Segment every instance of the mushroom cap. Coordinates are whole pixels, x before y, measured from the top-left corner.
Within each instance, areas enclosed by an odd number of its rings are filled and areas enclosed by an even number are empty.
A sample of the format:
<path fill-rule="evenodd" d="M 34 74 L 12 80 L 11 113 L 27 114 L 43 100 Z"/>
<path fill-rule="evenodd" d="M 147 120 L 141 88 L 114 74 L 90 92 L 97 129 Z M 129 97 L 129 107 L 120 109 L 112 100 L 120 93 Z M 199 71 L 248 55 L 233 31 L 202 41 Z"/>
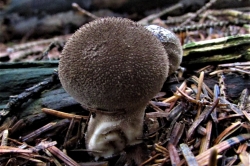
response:
<path fill-rule="evenodd" d="M 160 41 L 149 31 L 142 26 L 128 19 L 110 17 L 95 20 L 87 24 L 83 25 L 80 29 L 75 32 L 67 42 L 62 52 L 59 64 L 59 78 L 65 90 L 77 101 L 88 108 L 99 109 L 111 111 L 120 110 L 128 110 L 132 108 L 141 107 L 142 104 L 146 104 L 155 94 L 159 92 L 168 74 L 168 60 L 166 51 Z"/>
<path fill-rule="evenodd" d="M 178 68 L 179 67 L 182 60 L 183 52 L 181 44 L 179 39 L 174 33 L 169 30 L 159 26 L 155 25 L 144 26 L 147 29 L 157 37 L 162 43 L 168 55 L 169 61 L 169 75 L 175 72 Z"/>

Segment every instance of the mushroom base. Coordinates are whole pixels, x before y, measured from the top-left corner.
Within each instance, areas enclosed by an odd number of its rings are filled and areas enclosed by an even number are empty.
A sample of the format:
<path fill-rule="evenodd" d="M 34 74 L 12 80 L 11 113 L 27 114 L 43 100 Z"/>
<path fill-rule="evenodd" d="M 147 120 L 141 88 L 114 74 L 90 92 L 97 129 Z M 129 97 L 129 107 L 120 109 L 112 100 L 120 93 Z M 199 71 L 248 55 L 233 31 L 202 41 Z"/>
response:
<path fill-rule="evenodd" d="M 110 112 L 105 113 L 101 112 L 97 112 L 91 115 L 89 122 L 87 131 L 86 136 L 86 145 L 87 149 L 91 151 L 90 153 L 95 156 L 95 160 L 101 157 L 107 158 L 120 153 L 126 146 L 138 144 L 142 142 L 143 126 L 144 113 L 145 107 L 138 109 L 134 109 L 137 111 L 130 110 L 123 113 L 117 112 L 114 113 Z"/>

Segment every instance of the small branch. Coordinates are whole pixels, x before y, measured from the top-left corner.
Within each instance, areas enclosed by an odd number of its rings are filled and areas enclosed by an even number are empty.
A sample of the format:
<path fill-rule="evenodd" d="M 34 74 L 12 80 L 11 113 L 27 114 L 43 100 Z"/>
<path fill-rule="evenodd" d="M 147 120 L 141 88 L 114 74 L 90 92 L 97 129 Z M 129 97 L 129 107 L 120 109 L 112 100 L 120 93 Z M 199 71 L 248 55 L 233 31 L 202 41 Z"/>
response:
<path fill-rule="evenodd" d="M 180 26 L 183 26 L 189 23 L 195 18 L 197 17 L 203 12 L 213 5 L 217 0 L 210 0 L 208 3 L 196 12 L 195 15 L 194 15 L 186 20 L 186 21 L 181 24 Z"/>
<path fill-rule="evenodd" d="M 150 24 L 150 22 L 151 22 L 155 19 L 160 17 L 170 12 L 178 9 L 183 8 L 183 4 L 181 3 L 177 3 L 177 4 L 167 8 L 160 12 L 155 14 L 150 15 L 138 21 L 139 24 L 146 25 Z"/>
<path fill-rule="evenodd" d="M 83 9 L 76 3 L 72 3 L 72 7 L 79 11 L 81 14 L 86 15 L 93 19 L 98 19 L 99 17 Z"/>

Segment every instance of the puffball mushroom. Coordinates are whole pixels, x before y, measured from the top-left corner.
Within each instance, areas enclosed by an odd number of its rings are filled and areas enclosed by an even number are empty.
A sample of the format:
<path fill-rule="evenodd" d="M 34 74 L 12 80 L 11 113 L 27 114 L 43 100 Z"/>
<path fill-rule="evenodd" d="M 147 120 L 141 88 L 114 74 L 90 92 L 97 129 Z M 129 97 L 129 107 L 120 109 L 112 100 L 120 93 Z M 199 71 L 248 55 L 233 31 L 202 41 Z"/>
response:
<path fill-rule="evenodd" d="M 149 100 L 155 96 L 160 90 L 169 72 L 169 60 L 168 55 L 162 43 L 148 30 L 142 26 L 128 19 L 116 18 L 111 18 L 106 18 L 98 19 L 84 25 L 72 35 L 63 49 L 59 64 L 59 77 L 63 87 L 74 99 L 93 112 L 91 115 L 85 137 L 86 147 L 96 158 L 102 157 L 106 158 L 120 153 L 126 146 L 142 143 L 144 112 Z"/>
<path fill-rule="evenodd" d="M 145 28 L 152 32 L 161 42 L 163 44 L 166 51 L 168 55 L 169 61 L 169 75 L 175 72 L 178 68 L 179 67 L 182 60 L 183 51 L 182 48 L 181 44 L 177 36 L 169 30 L 159 26 L 155 25 L 148 25 L 150 26 L 145 26 Z"/>

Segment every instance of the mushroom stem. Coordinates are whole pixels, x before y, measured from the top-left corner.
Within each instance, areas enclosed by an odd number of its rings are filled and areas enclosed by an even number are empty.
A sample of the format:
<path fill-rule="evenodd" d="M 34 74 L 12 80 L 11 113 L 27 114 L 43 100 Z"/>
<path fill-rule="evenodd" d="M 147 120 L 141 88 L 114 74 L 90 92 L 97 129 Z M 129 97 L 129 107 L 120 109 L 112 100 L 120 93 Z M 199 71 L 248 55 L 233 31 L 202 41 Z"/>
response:
<path fill-rule="evenodd" d="M 105 113 L 97 111 L 91 115 L 88 126 L 86 137 L 86 143 L 87 147 L 96 158 L 97 159 L 100 157 L 112 157 L 112 155 L 116 155 L 120 153 L 126 146 L 130 145 L 134 145 L 138 144 L 142 142 L 141 138 L 143 134 L 143 124 L 145 105 L 144 107 L 131 109 L 132 110 L 126 111 L 127 110 L 117 112 L 113 113 L 113 114 L 109 112 Z"/>

